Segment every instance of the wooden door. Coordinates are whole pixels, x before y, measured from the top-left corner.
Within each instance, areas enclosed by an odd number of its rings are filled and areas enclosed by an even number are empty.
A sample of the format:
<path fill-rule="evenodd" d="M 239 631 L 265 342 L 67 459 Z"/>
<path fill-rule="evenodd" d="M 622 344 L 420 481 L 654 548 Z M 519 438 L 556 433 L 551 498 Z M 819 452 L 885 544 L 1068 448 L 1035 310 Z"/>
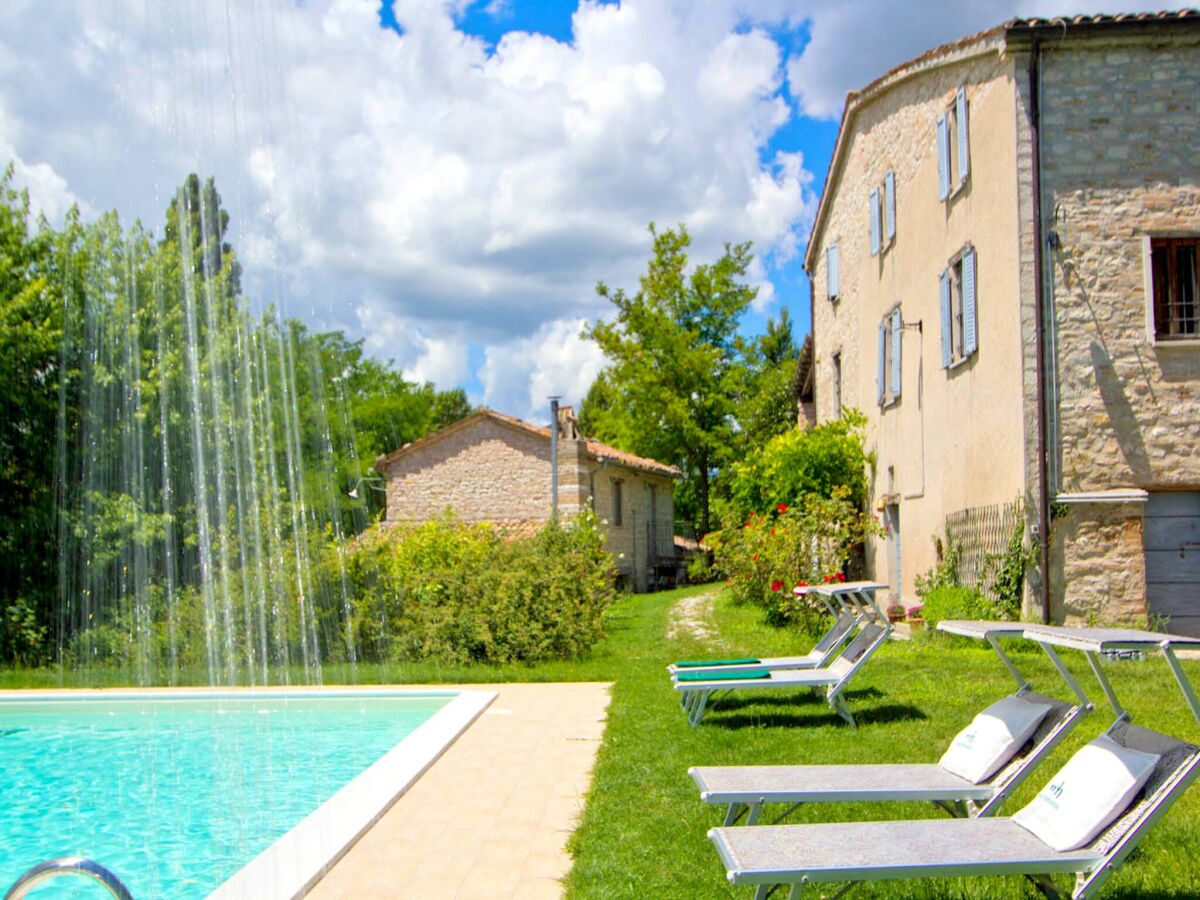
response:
<path fill-rule="evenodd" d="M 1200 636 L 1200 492 L 1158 492 L 1150 494 L 1146 507 L 1143 537 L 1145 554 L 1147 611 L 1149 615 L 1167 617 L 1167 630 L 1180 635 Z"/>

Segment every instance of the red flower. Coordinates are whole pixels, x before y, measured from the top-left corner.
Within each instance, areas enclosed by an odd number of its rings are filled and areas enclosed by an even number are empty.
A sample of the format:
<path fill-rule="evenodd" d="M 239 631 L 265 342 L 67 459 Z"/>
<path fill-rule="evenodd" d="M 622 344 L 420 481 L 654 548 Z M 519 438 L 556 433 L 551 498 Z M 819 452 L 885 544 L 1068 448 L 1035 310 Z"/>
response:
<path fill-rule="evenodd" d="M 838 582 L 843 583 L 846 581 L 846 577 L 844 573 L 840 571 L 836 573 L 835 577 Z"/>
<path fill-rule="evenodd" d="M 802 581 L 797 583 L 798 584 L 794 587 L 800 588 L 798 587 L 807 587 L 810 585 L 806 582 Z"/>
<path fill-rule="evenodd" d="M 823 575 L 823 582 L 826 583 L 830 583 L 833 579 L 833 577 L 829 575 L 825 575 L 824 577 Z"/>
<path fill-rule="evenodd" d="M 781 503 L 777 505 L 777 511 L 781 513 L 786 512 L 788 508 L 787 504 Z"/>
<path fill-rule="evenodd" d="M 776 580 L 771 582 L 771 589 L 773 592 L 777 592 L 781 591 L 784 585 L 783 581 L 779 580 Z"/>
<path fill-rule="evenodd" d="M 759 555 L 755 554 L 753 555 L 752 556 L 752 561 L 756 561 L 758 560 L 758 556 Z"/>
<path fill-rule="evenodd" d="M 776 534 L 775 529 L 771 528 L 773 529 L 770 529 L 770 535 L 773 536 Z"/>

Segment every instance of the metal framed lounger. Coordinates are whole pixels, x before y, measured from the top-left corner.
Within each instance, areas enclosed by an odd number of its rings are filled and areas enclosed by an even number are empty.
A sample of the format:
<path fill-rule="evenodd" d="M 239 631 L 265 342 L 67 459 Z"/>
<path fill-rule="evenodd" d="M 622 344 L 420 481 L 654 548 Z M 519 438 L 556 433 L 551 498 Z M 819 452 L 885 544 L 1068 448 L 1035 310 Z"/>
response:
<path fill-rule="evenodd" d="M 843 695 L 845 688 L 854 676 L 889 636 L 891 629 L 884 625 L 869 623 L 863 627 L 838 658 L 827 667 L 810 670 L 761 671 L 761 677 L 738 677 L 718 678 L 714 676 L 710 680 L 688 679 L 686 672 L 678 675 L 673 688 L 682 694 L 682 702 L 691 725 L 698 725 L 709 706 L 714 694 L 751 689 L 806 688 L 825 691 L 825 698 L 830 707 L 852 726 L 856 724 Z"/>
<path fill-rule="evenodd" d="M 742 661 L 726 662 L 713 661 L 709 664 L 671 664 L 666 668 L 673 677 L 683 672 L 746 672 L 763 669 L 776 671 L 819 668 L 828 664 L 860 622 L 862 618 L 849 611 L 843 611 L 835 617 L 834 622 L 809 653 L 802 656 L 774 657 Z"/>
<path fill-rule="evenodd" d="M 772 670 L 815 669 L 827 666 L 850 637 L 858 625 L 876 618 L 877 608 L 874 602 L 874 591 L 885 586 L 870 582 L 856 582 L 816 587 L 798 587 L 793 591 L 798 595 L 811 593 L 819 599 L 833 618 L 831 626 L 808 653 L 800 656 L 773 657 L 723 661 L 715 660 L 706 666 L 703 661 L 696 663 L 676 663 L 666 666 L 672 678 L 682 672 L 697 672 L 712 671 L 724 673 L 751 672 L 763 669 Z"/>
<path fill-rule="evenodd" d="M 996 813 L 1007 798 L 1093 707 L 1074 677 L 1066 680 L 1077 700 L 1076 705 L 1035 693 L 998 643 L 998 639 L 1022 637 L 1026 626 L 1022 623 L 979 621 L 943 621 L 938 628 L 951 633 L 985 640 L 992 646 L 1018 685 L 1014 696 L 1052 707 L 1030 738 L 1009 762 L 983 783 L 975 784 L 934 764 L 727 766 L 693 767 L 688 770 L 706 803 L 728 806 L 723 825 L 735 825 L 744 813 L 748 826 L 758 823 L 764 804 L 790 804 L 772 823 L 778 822 L 806 803 L 851 802 L 930 801 L 955 817 L 986 816 Z"/>
<path fill-rule="evenodd" d="M 1052 646 L 1081 649 L 1086 653 L 1118 718 L 1106 733 L 1121 745 L 1160 756 L 1148 781 L 1129 807 L 1083 849 L 1057 852 L 1008 817 L 961 819 L 715 828 L 708 832 L 724 862 L 730 883 L 756 885 L 756 898 L 766 898 L 776 886 L 790 886 L 790 898 L 798 898 L 807 884 L 849 882 L 847 887 L 831 896 L 836 897 L 858 882 L 914 878 L 1024 874 L 1048 897 L 1062 897 L 1048 876 L 1067 872 L 1077 877 L 1069 896 L 1077 900 L 1093 896 L 1200 773 L 1200 746 L 1131 724 L 1096 659 L 1104 650 L 1161 649 L 1194 716 L 1200 721 L 1200 703 L 1172 651 L 1173 646 L 1200 646 L 1200 640 L 1128 630 L 1055 628 L 1050 626 L 1029 627 L 1024 634 L 1053 654 Z"/>

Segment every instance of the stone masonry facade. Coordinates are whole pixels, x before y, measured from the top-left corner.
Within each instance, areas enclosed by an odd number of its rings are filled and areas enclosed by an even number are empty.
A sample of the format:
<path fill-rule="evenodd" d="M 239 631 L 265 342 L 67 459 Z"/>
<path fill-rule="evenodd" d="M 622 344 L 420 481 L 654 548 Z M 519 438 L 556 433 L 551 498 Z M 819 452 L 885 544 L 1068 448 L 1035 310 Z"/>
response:
<path fill-rule="evenodd" d="M 1186 12 L 1147 17 L 1015 21 L 924 54 L 849 97 L 831 171 L 805 260 L 812 282 L 817 420 L 835 417 L 834 397 L 868 412 L 869 438 L 881 457 L 872 495 L 900 509 L 902 544 L 897 552 L 880 540 L 867 556 L 878 581 L 896 566 L 908 591 L 914 569 L 928 569 L 927 548 L 948 513 L 969 505 L 1024 499 L 1032 526 L 1039 482 L 1038 389 L 1045 395 L 1047 484 L 1054 511 L 1049 537 L 1051 613 L 1057 621 L 1146 621 L 1150 544 L 1144 543 L 1146 498 L 1165 497 L 1172 508 L 1196 502 L 1196 513 L 1180 527 L 1200 530 L 1200 340 L 1157 340 L 1154 335 L 1150 240 L 1200 237 L 1200 17 Z M 977 250 L 979 357 L 946 377 L 937 359 L 938 317 L 929 304 L 929 266 L 943 266 L 947 245 L 968 239 Z M 970 98 L 971 184 L 940 207 L 929 204 L 931 122 L 958 85 Z M 902 396 L 896 404 L 877 405 L 875 328 L 893 304 L 924 336 L 904 335 Z M 868 252 L 867 197 L 886 167 L 896 173 L 897 239 L 877 255 Z M 839 298 L 827 301 L 826 250 L 839 246 Z M 1037 282 L 1043 289 L 1045 371 L 1038 382 Z M 1036 616 L 1042 573 L 1030 572 L 1027 614 Z M 1035 240 L 1040 225 L 1043 251 L 1038 269 Z M 1040 177 L 1041 210 L 1034 210 L 1034 188 Z"/>
<path fill-rule="evenodd" d="M 488 521 L 511 528 L 535 527 L 550 518 L 552 507 L 550 431 L 485 410 L 375 461 L 386 482 L 386 525 L 425 521 L 450 513 L 468 522 Z M 560 438 L 558 444 L 558 514 L 565 519 L 576 515 L 591 502 L 606 532 L 606 548 L 615 557 L 619 572 L 636 588 L 652 585 L 655 563 L 673 561 L 673 486 L 675 469 L 586 440 L 580 433 L 569 408 L 560 409 Z M 621 491 L 621 521 L 614 519 L 614 493 Z"/>
<path fill-rule="evenodd" d="M 1152 236 L 1200 236 L 1200 30 L 1083 37 L 1042 48 L 1042 184 L 1045 221 L 1054 234 L 1045 264 L 1053 312 L 1051 472 L 1059 493 L 1129 489 L 1200 491 L 1200 456 L 1195 450 L 1200 428 L 1200 341 L 1155 342 L 1151 325 L 1147 243 Z M 1147 611 L 1141 504 L 1119 503 L 1111 506 L 1073 507 L 1055 525 L 1052 562 L 1052 607 L 1070 619 L 1142 620 Z"/>

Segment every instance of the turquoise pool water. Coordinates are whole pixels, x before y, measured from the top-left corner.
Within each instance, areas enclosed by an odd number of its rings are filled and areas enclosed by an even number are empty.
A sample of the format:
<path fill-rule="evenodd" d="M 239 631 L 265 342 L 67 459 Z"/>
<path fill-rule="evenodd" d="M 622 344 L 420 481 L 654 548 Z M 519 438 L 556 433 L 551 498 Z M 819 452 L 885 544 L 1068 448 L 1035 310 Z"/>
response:
<path fill-rule="evenodd" d="M 58 855 L 80 855 L 97 860 L 118 874 L 137 898 L 201 898 L 208 894 L 447 704 L 452 694 L 401 694 L 273 695 L 262 694 L 160 699 L 0 700 L 0 895 L 30 866 Z M 59 879 L 33 896 L 102 896 L 83 879 Z"/>

